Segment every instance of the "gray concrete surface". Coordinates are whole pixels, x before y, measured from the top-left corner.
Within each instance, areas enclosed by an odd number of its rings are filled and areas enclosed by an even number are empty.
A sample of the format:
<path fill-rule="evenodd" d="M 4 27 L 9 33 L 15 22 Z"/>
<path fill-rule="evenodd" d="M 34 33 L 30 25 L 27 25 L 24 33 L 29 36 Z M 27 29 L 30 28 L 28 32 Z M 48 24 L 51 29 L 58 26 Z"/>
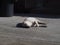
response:
<path fill-rule="evenodd" d="M 56 19 L 44 18 L 37 17 L 37 18 L 46 22 L 48 27 L 46 28 L 41 27 L 37 27 L 27 28 L 28 29 L 24 28 L 17 28 L 16 25 L 17 23 L 22 22 L 24 18 L 27 18 L 25 17 L 18 16 L 14 16 L 12 17 L 0 17 L 0 45 L 60 45 L 60 19 Z"/>

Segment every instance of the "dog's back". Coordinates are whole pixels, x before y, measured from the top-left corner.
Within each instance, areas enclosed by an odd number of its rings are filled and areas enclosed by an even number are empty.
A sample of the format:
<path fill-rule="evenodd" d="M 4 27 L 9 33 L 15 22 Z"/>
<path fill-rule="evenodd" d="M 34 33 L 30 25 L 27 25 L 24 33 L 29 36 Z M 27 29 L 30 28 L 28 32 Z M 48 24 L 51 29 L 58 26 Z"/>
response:
<path fill-rule="evenodd" d="M 27 21 L 33 22 L 37 20 L 37 19 L 33 17 L 29 17 L 24 20 Z"/>

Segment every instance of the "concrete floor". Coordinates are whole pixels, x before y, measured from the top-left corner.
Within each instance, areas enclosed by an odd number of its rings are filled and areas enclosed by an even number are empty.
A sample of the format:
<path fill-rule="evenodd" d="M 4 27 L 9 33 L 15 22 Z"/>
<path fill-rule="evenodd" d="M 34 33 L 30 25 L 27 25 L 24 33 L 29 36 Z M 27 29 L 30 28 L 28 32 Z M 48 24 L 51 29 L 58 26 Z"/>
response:
<path fill-rule="evenodd" d="M 25 17 L 18 16 L 15 16 L 11 17 L 0 17 L 0 45 L 60 45 L 60 19 L 55 19 L 47 18 L 43 18 L 37 17 L 37 18 L 46 22 L 48 27 L 46 28 L 42 27 L 38 27 L 26 28 L 17 28 L 16 25 L 17 23 L 22 22 L 24 18 L 27 18 Z"/>

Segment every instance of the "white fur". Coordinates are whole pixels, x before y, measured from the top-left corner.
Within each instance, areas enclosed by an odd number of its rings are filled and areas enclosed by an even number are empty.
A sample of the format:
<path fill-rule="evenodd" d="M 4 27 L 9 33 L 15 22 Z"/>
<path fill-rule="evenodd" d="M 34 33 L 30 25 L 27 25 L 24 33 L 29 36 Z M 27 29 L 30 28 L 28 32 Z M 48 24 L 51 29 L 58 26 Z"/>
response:
<path fill-rule="evenodd" d="M 36 18 L 32 17 L 27 17 L 29 18 L 25 18 L 23 22 L 25 25 L 25 26 L 32 27 L 30 26 L 35 26 L 39 27 L 40 25 L 38 24 L 43 22 L 41 22 L 41 21 Z M 39 23 L 38 23 L 38 22 L 39 22 Z"/>

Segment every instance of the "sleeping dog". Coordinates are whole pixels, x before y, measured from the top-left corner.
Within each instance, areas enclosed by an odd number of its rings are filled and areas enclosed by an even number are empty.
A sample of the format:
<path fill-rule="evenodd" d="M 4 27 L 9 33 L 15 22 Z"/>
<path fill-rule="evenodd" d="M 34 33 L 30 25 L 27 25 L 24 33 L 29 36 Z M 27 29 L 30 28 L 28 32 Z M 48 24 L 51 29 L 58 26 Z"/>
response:
<path fill-rule="evenodd" d="M 25 27 L 29 28 L 32 27 L 37 27 L 42 26 L 46 26 L 46 23 L 45 23 L 41 21 L 36 18 L 32 17 L 28 17 L 27 19 L 26 17 L 22 23 L 22 26 Z"/>

